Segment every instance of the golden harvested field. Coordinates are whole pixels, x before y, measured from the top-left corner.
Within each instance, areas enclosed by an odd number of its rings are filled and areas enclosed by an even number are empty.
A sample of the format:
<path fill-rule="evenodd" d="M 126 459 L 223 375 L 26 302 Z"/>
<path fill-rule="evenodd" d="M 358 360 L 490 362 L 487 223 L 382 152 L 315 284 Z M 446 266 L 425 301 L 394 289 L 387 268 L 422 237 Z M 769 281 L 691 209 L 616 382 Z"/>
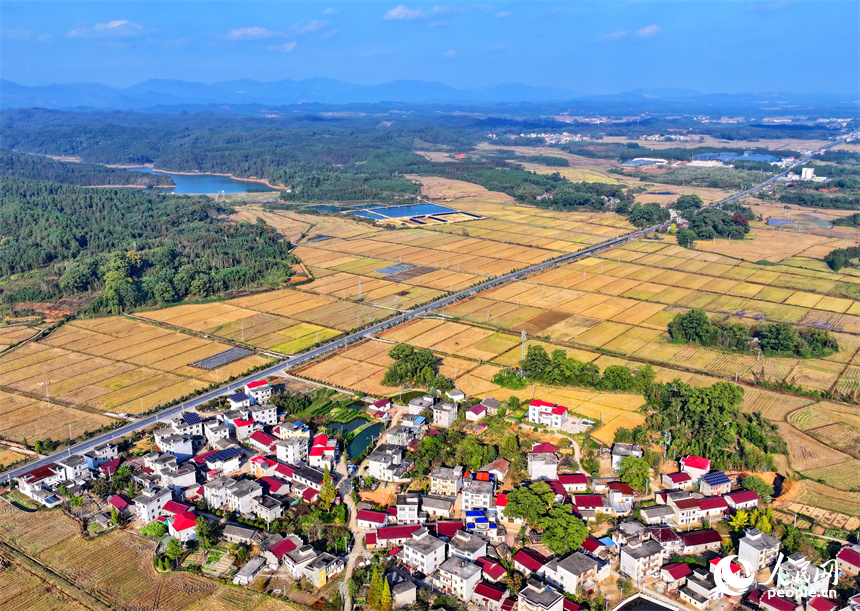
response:
<path fill-rule="evenodd" d="M 0 465 L 8 465 L 16 462 L 25 458 L 27 455 L 18 452 L 8 447 L 0 446 Z"/>
<path fill-rule="evenodd" d="M 7 349 L 12 345 L 17 344 L 34 336 L 38 333 L 39 330 L 24 326 L 0 326 L 0 351 Z"/>
<path fill-rule="evenodd" d="M 16 439 L 68 438 L 71 424 L 73 437 L 115 421 L 102 413 L 138 413 L 234 374 L 239 374 L 268 361 L 263 357 L 251 356 L 212 371 L 190 367 L 189 363 L 226 350 L 228 346 L 122 317 L 72 321 L 39 341 L 26 344 L 0 356 L 0 374 L 3 380 L 3 417 L 0 421 L 0 434 Z"/>
<path fill-rule="evenodd" d="M 58 511 L 40 511 L 21 519 L 21 512 L 5 504 L 0 511 L 0 538 L 35 558 L 82 589 L 88 591 L 109 602 L 109 606 L 120 609 L 157 609 L 161 611 L 182 611 L 186 609 L 210 608 L 207 603 L 211 598 L 217 609 L 233 603 L 229 608 L 246 610 L 269 609 L 288 609 L 292 607 L 248 590 L 238 590 L 186 573 L 157 574 L 152 567 L 153 543 L 122 531 L 115 531 L 95 539 L 85 540 L 79 534 L 78 524 Z M 26 601 L 27 588 L 21 588 L 20 595 Z M 6 589 L 2 587 L 0 596 L 6 596 Z M 16 595 L 12 604 L 18 605 Z M 45 609 L 58 608 L 46 605 Z M 77 608 L 71 605 L 63 608 Z"/>
<path fill-rule="evenodd" d="M 835 249 L 856 246 L 857 239 L 830 236 L 794 231 L 779 227 L 770 227 L 758 222 L 751 223 L 753 230 L 744 240 L 730 240 L 722 239 L 710 241 L 704 240 L 695 243 L 698 250 L 717 253 L 753 262 L 761 260 L 781 262 L 792 257 L 804 257 L 818 260 Z"/>
<path fill-rule="evenodd" d="M 6 559 L 9 565 L 0 570 L 0 607 L 6 611 L 85 611 L 89 608 L 40 577 L 28 571 L 22 566 L 11 559 Z"/>
<path fill-rule="evenodd" d="M 796 139 L 762 139 L 753 141 L 723 140 L 707 135 L 693 137 L 690 141 L 650 141 L 640 142 L 643 147 L 651 149 L 680 148 L 713 147 L 735 149 L 739 151 L 748 150 L 759 147 L 774 150 L 812 150 L 825 145 L 827 141 Z M 625 137 L 613 136 L 606 136 L 600 142 L 625 144 L 632 141 Z"/>

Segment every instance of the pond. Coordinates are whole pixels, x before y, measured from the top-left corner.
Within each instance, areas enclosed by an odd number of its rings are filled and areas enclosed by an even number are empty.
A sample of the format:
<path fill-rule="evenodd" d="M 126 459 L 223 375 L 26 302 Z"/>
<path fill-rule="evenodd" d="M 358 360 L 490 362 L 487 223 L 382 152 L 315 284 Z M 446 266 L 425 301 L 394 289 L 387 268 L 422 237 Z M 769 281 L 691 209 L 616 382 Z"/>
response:
<path fill-rule="evenodd" d="M 340 422 L 328 424 L 325 428 L 336 432 L 345 435 L 359 428 L 367 422 L 367 421 L 361 418 L 355 418 L 345 423 Z"/>
<path fill-rule="evenodd" d="M 241 180 L 227 176 L 211 174 L 179 174 L 154 170 L 148 167 L 134 167 L 126 169 L 157 175 L 166 175 L 172 178 L 176 187 L 156 187 L 162 192 L 177 194 L 234 194 L 266 192 L 276 192 L 263 183 L 249 180 Z"/>
<path fill-rule="evenodd" d="M 346 447 L 347 456 L 351 459 L 360 455 L 377 440 L 380 435 L 385 428 L 383 423 L 376 423 L 366 428 L 359 433 L 355 437 Z"/>
<path fill-rule="evenodd" d="M 433 204 L 414 204 L 411 205 L 384 207 L 366 209 L 352 212 L 352 214 L 374 219 L 399 218 L 417 216 L 425 216 L 435 214 L 443 214 L 457 212 L 450 208 Z"/>

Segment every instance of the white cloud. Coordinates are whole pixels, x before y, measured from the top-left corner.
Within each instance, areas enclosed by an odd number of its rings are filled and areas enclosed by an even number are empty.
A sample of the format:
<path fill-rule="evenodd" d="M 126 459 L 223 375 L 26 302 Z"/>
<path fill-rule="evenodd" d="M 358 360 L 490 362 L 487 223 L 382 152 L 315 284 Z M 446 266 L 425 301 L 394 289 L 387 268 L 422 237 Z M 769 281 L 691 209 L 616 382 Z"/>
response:
<path fill-rule="evenodd" d="M 452 49 L 447 51 L 444 54 L 444 56 L 450 58 L 454 58 L 458 56 L 459 54 L 456 50 Z"/>
<path fill-rule="evenodd" d="M 105 23 L 96 24 L 90 29 L 82 23 L 77 29 L 72 30 L 67 33 L 67 37 L 91 37 L 95 36 L 102 37 L 127 37 L 136 36 L 142 33 L 145 29 L 142 25 L 126 20 L 113 20 Z"/>
<path fill-rule="evenodd" d="M 322 29 L 329 25 L 329 22 L 324 20 L 314 20 L 306 25 L 302 26 L 297 26 L 297 32 L 300 34 L 305 34 L 317 31 Z"/>
<path fill-rule="evenodd" d="M 514 14 L 510 11 L 503 11 L 496 14 L 496 18 L 506 18 L 511 16 Z"/>
<path fill-rule="evenodd" d="M 42 43 L 49 42 L 53 39 L 53 35 L 49 33 L 43 33 L 36 37 L 36 41 Z"/>
<path fill-rule="evenodd" d="M 330 7 L 324 10 L 322 14 L 326 16 L 330 16 L 340 13 L 337 9 Z"/>
<path fill-rule="evenodd" d="M 642 38 L 648 38 L 653 37 L 661 33 L 662 29 L 661 27 L 655 24 L 652 24 L 645 27 L 635 31 L 635 36 Z"/>
<path fill-rule="evenodd" d="M 298 44 L 294 41 L 292 41 L 283 44 L 272 47 L 270 47 L 270 51 L 275 51 L 283 53 L 289 53 L 295 50 Z"/>
<path fill-rule="evenodd" d="M 628 30 L 618 31 L 604 36 L 605 39 L 641 38 L 642 39 L 652 38 L 658 35 L 662 32 L 662 28 L 659 25 L 651 24 L 640 29 L 634 30 Z"/>
<path fill-rule="evenodd" d="M 411 9 L 406 6 L 401 4 L 387 12 L 384 16 L 384 20 L 413 20 L 425 17 L 425 13 L 419 9 Z"/>
<path fill-rule="evenodd" d="M 227 33 L 228 38 L 235 40 L 258 40 L 267 39 L 273 37 L 276 33 L 263 27 L 252 26 L 252 27 L 239 28 L 231 30 Z"/>

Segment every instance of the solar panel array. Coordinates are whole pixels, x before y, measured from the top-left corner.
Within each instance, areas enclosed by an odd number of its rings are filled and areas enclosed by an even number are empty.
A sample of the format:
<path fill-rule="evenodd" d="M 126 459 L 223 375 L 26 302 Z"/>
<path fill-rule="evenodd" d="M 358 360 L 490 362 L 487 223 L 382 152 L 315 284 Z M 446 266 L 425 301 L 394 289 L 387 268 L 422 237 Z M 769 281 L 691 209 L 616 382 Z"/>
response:
<path fill-rule="evenodd" d="M 189 363 L 190 366 L 207 370 L 211 370 L 252 355 L 254 353 L 242 348 L 234 347 L 227 350 L 194 362 Z"/>
<path fill-rule="evenodd" d="M 217 451 L 210 455 L 206 457 L 206 462 L 215 462 L 224 461 L 234 457 L 243 455 L 243 451 L 238 448 L 228 448 L 226 449 Z"/>
<path fill-rule="evenodd" d="M 193 425 L 201 423 L 202 421 L 198 414 L 191 412 L 182 413 L 182 417 L 186 425 Z"/>

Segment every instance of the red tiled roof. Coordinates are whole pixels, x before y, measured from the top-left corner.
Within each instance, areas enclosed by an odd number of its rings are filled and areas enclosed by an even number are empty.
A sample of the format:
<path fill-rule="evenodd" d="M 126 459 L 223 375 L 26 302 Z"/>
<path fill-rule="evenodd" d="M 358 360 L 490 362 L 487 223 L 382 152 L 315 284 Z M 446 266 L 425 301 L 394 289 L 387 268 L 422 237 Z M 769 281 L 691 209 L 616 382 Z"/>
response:
<path fill-rule="evenodd" d="M 725 498 L 718 496 L 714 497 L 709 497 L 703 498 L 698 500 L 699 506 L 702 510 L 723 509 L 728 509 L 728 504 Z"/>
<path fill-rule="evenodd" d="M 193 462 L 199 465 L 201 465 L 206 462 L 205 459 L 209 456 L 215 453 L 218 450 L 213 450 L 206 452 L 202 453 L 190 459 Z"/>
<path fill-rule="evenodd" d="M 836 558 L 841 561 L 845 562 L 851 565 L 856 567 L 860 567 L 860 552 L 846 546 L 844 547 L 837 553 Z"/>
<path fill-rule="evenodd" d="M 567 412 L 567 408 L 563 406 L 557 406 L 551 410 L 551 413 L 555 415 L 559 415 L 568 413 Z"/>
<path fill-rule="evenodd" d="M 457 532 L 465 527 L 465 522 L 461 521 L 438 521 L 435 525 L 436 536 L 440 536 L 453 537 Z"/>
<path fill-rule="evenodd" d="M 289 553 L 297 548 L 296 543 L 290 539 L 283 539 L 276 543 L 271 547 L 267 551 L 273 554 L 279 560 Z"/>
<path fill-rule="evenodd" d="M 675 563 L 669 564 L 662 567 L 662 570 L 667 572 L 673 580 L 677 580 L 692 574 L 692 570 L 687 563 L 677 562 Z"/>
<path fill-rule="evenodd" d="M 572 500 L 573 504 L 579 509 L 603 509 L 603 498 L 601 495 L 593 494 L 587 494 L 585 495 L 573 495 Z"/>
<path fill-rule="evenodd" d="M 557 449 L 554 445 L 545 442 L 536 444 L 532 447 L 531 453 L 556 453 Z"/>
<path fill-rule="evenodd" d="M 250 437 L 250 439 L 268 448 L 277 441 L 277 439 L 261 431 L 258 431 L 253 433 Z"/>
<path fill-rule="evenodd" d="M 567 492 L 564 487 L 559 481 L 555 480 L 550 480 L 546 482 L 554 493 L 558 496 L 567 497 Z"/>
<path fill-rule="evenodd" d="M 517 603 L 516 601 L 509 597 L 503 601 L 499 611 L 512 611 L 516 607 Z"/>
<path fill-rule="evenodd" d="M 741 569 L 742 568 L 734 563 L 730 563 L 730 569 L 732 573 L 736 573 L 740 571 Z M 714 558 L 709 561 L 710 564 L 715 566 L 720 562 L 721 558 Z"/>
<path fill-rule="evenodd" d="M 275 477 L 270 476 L 266 476 L 259 479 L 260 483 L 266 488 L 269 493 L 272 493 L 272 491 L 277 491 L 288 484 L 282 480 Z"/>
<path fill-rule="evenodd" d="M 698 456 L 687 456 L 680 461 L 685 467 L 689 468 L 702 470 L 706 470 L 710 468 L 711 460 Z"/>
<path fill-rule="evenodd" d="M 822 596 L 816 596 L 807 601 L 807 608 L 811 608 L 817 611 L 834 611 L 839 606 L 835 602 Z"/>
<path fill-rule="evenodd" d="M 547 560 L 542 554 L 530 549 L 522 549 L 513 556 L 513 561 L 518 563 L 531 572 L 536 572 L 545 565 Z"/>
<path fill-rule="evenodd" d="M 382 541 L 404 539 L 411 537 L 414 532 L 421 528 L 421 525 L 404 525 L 402 526 L 390 526 L 377 529 L 375 535 L 378 541 Z"/>
<path fill-rule="evenodd" d="M 680 534 L 684 547 L 690 547 L 709 544 L 718 543 L 722 543 L 722 538 L 718 532 L 711 529 L 700 531 Z"/>
<path fill-rule="evenodd" d="M 507 494 L 497 494 L 495 502 L 497 507 L 505 507 L 507 504 Z"/>
<path fill-rule="evenodd" d="M 564 598 L 563 603 L 563 611 L 579 611 L 580 606 L 573 601 L 567 598 Z"/>
<path fill-rule="evenodd" d="M 387 513 L 363 509 L 357 512 L 356 518 L 357 520 L 379 524 L 384 524 L 387 520 Z"/>
<path fill-rule="evenodd" d="M 318 491 L 312 488 L 307 488 L 302 494 L 303 498 L 308 502 L 313 502 L 314 498 L 318 497 Z"/>
<path fill-rule="evenodd" d="M 328 442 L 328 436 L 324 435 L 318 435 L 314 438 L 312 446 L 326 446 Z"/>
<path fill-rule="evenodd" d="M 685 510 L 699 507 L 699 504 L 697 500 L 692 498 L 688 498 L 675 501 L 673 502 L 678 509 Z"/>
<path fill-rule="evenodd" d="M 247 384 L 247 388 L 250 389 L 254 389 L 269 385 L 268 381 L 263 380 L 259 380 L 257 381 L 251 382 Z"/>
<path fill-rule="evenodd" d="M 557 404 L 551 403 L 541 400 L 533 399 L 529 404 L 529 406 L 540 407 L 548 407 L 552 408 L 557 406 Z"/>
<path fill-rule="evenodd" d="M 484 405 L 480 404 L 476 404 L 467 410 L 469 412 L 475 415 L 479 415 L 485 412 L 486 411 L 486 407 Z"/>
<path fill-rule="evenodd" d="M 506 589 L 501 589 L 485 582 L 481 582 L 475 587 L 474 594 L 486 600 L 491 600 L 495 602 L 501 602 L 506 593 Z"/>
<path fill-rule="evenodd" d="M 292 477 L 294 474 L 294 469 L 287 465 L 279 464 L 275 469 L 276 473 L 283 475 L 287 477 Z"/>
<path fill-rule="evenodd" d="M 240 427 L 244 427 L 249 426 L 253 424 L 253 420 L 245 420 L 240 418 L 238 419 L 234 419 L 233 422 L 235 426 Z"/>
<path fill-rule="evenodd" d="M 669 474 L 667 476 L 672 482 L 676 484 L 680 484 L 692 480 L 692 478 L 689 474 L 682 472 L 677 473 Z"/>
<path fill-rule="evenodd" d="M 600 541 L 590 534 L 582 544 L 581 548 L 589 552 L 593 553 L 597 552 L 600 548 L 605 547 Z"/>
<path fill-rule="evenodd" d="M 374 406 L 378 408 L 382 408 L 390 404 L 390 400 L 384 399 L 379 399 L 373 403 Z"/>
<path fill-rule="evenodd" d="M 481 565 L 484 574 L 491 579 L 497 581 L 506 575 L 507 571 L 501 564 L 488 557 L 484 556 L 477 559 L 475 563 Z"/>
<path fill-rule="evenodd" d="M 778 611 L 794 611 L 797 605 L 793 602 L 779 596 L 772 590 L 767 590 L 760 598 L 760 603 L 768 606 Z"/>
<path fill-rule="evenodd" d="M 628 484 L 621 482 L 613 482 L 608 484 L 608 489 L 619 492 L 623 495 L 628 496 L 633 496 L 634 494 L 633 490 Z"/>
<path fill-rule="evenodd" d="M 652 538 L 658 542 L 662 543 L 680 541 L 680 538 L 671 527 L 656 527 L 649 529 Z"/>
<path fill-rule="evenodd" d="M 759 496 L 756 492 L 749 490 L 739 491 L 728 494 L 724 496 L 725 499 L 733 504 L 739 504 L 759 500 Z"/>
<path fill-rule="evenodd" d="M 100 472 L 104 474 L 111 475 L 116 471 L 122 460 L 122 457 L 117 457 L 99 467 Z"/>
<path fill-rule="evenodd" d="M 196 521 L 197 517 L 191 510 L 183 513 L 177 514 L 174 518 L 172 525 L 173 529 L 178 532 L 184 531 L 190 528 L 196 527 Z"/>
<path fill-rule="evenodd" d="M 396 517 L 397 515 L 398 510 L 396 506 L 390 506 L 392 507 L 387 507 L 386 510 L 387 515 L 391 516 Z"/>
<path fill-rule="evenodd" d="M 162 508 L 165 512 L 177 515 L 182 514 L 188 512 L 191 508 L 191 506 L 186 505 L 170 500 Z"/>
<path fill-rule="evenodd" d="M 116 509 L 121 512 L 128 508 L 132 501 L 124 494 L 116 494 L 107 502 Z"/>
<path fill-rule="evenodd" d="M 587 485 L 587 476 L 583 474 L 565 474 L 558 476 L 558 481 L 566 486 L 571 485 Z"/>
<path fill-rule="evenodd" d="M 376 533 L 368 532 L 365 536 L 365 544 L 369 546 L 372 545 L 376 545 L 377 541 L 377 535 Z"/>

